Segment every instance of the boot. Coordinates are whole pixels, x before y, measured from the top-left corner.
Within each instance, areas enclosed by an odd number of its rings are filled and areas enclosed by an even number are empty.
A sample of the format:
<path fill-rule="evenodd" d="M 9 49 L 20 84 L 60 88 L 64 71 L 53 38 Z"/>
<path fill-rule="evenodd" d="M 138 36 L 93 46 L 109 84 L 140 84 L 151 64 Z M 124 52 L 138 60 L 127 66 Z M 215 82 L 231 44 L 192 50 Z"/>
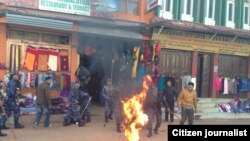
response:
<path fill-rule="evenodd" d="M 112 115 L 111 113 L 108 118 L 111 120 L 113 120 Z"/>
<path fill-rule="evenodd" d="M 108 116 L 105 116 L 105 123 L 108 123 Z"/>
<path fill-rule="evenodd" d="M 7 134 L 2 133 L 1 130 L 2 128 L 0 124 L 0 137 L 8 136 L 7 135 Z"/>
<path fill-rule="evenodd" d="M 152 130 L 150 130 L 147 136 L 148 137 L 152 137 Z"/>
<path fill-rule="evenodd" d="M 121 133 L 121 129 L 120 124 L 117 124 L 117 132 L 120 133 Z"/>
<path fill-rule="evenodd" d="M 155 128 L 154 131 L 155 134 L 158 134 L 158 129 Z"/>
<path fill-rule="evenodd" d="M 8 135 L 4 133 L 3 133 L 0 131 L 0 137 L 4 137 Z"/>
<path fill-rule="evenodd" d="M 165 121 L 168 122 L 168 112 L 166 112 L 165 115 Z"/>
<path fill-rule="evenodd" d="M 78 126 L 81 127 L 85 125 L 85 123 L 80 120 L 79 122 L 78 120 Z"/>
<path fill-rule="evenodd" d="M 63 126 L 69 126 L 71 124 L 68 122 L 71 122 L 67 119 L 64 119 Z"/>
<path fill-rule="evenodd" d="M 18 118 L 16 119 L 15 117 L 14 122 L 14 128 L 17 129 L 23 129 L 24 127 L 24 125 L 20 124 Z"/>
<path fill-rule="evenodd" d="M 9 126 L 8 128 L 5 124 L 2 128 L 2 130 L 8 130 L 9 128 Z"/>
<path fill-rule="evenodd" d="M 87 123 L 90 123 L 91 121 L 90 116 L 87 116 Z"/>
<path fill-rule="evenodd" d="M 25 126 L 19 123 L 17 124 L 15 124 L 14 128 L 17 129 L 23 129 L 24 127 Z"/>

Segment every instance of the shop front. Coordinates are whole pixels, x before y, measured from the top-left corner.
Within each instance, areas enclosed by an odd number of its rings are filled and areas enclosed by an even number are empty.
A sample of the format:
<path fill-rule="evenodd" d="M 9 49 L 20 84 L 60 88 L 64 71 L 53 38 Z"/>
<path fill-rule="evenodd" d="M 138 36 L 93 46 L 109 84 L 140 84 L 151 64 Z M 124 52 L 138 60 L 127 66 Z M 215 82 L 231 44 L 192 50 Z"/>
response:
<path fill-rule="evenodd" d="M 109 77 L 112 81 L 115 86 L 120 79 L 126 82 L 138 79 L 139 71 L 140 66 L 142 65 L 141 56 L 143 53 L 143 49 L 146 43 L 143 39 L 143 35 L 139 31 L 132 28 L 119 27 L 114 25 L 112 26 L 106 24 L 102 25 L 98 25 L 94 26 L 89 24 L 80 24 L 79 28 L 79 32 L 78 39 L 79 39 L 78 52 L 80 55 L 80 64 L 79 68 L 83 67 L 88 70 L 91 76 L 88 84 L 87 89 L 92 97 L 93 95 L 94 101 L 99 100 L 102 88 Z M 143 73 L 141 77 L 145 75 Z"/>
<path fill-rule="evenodd" d="M 185 83 L 190 81 L 195 82 L 197 92 L 199 97 L 247 97 L 247 93 L 249 92 L 249 85 L 248 71 L 249 64 L 248 60 L 250 52 L 248 40 L 243 38 L 232 36 L 228 36 L 221 34 L 204 33 L 182 30 L 172 29 L 164 27 L 166 28 L 155 28 L 152 38 L 152 42 L 160 42 L 162 47 L 160 62 L 160 69 L 161 75 L 170 76 L 172 75 L 176 83 L 179 90 L 185 87 Z"/>
<path fill-rule="evenodd" d="M 71 68 L 72 54 L 74 50 L 71 46 L 71 31 L 73 26 L 73 22 L 68 22 L 35 17 L 8 14 L 6 15 L 7 23 L 7 35 L 6 58 L 6 64 L 7 68 L 6 71 L 5 82 L 8 82 L 9 75 L 14 72 L 19 72 L 20 76 L 20 94 L 35 94 L 35 89 L 37 85 L 41 84 L 46 76 L 51 76 L 53 81 L 50 86 L 52 95 L 52 98 L 57 98 L 60 96 L 65 96 L 69 95 L 70 84 L 71 80 L 71 71 L 76 71 Z M 49 28 L 48 23 L 51 23 Z"/>

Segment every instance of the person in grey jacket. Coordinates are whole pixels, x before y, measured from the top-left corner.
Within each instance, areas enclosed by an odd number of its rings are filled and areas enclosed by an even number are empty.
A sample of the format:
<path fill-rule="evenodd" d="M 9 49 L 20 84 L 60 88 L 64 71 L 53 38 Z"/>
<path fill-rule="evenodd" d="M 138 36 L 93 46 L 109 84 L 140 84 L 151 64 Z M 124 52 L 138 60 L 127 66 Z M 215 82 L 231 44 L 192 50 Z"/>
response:
<path fill-rule="evenodd" d="M 46 77 L 45 80 L 45 82 L 39 85 L 36 90 L 36 94 L 37 98 L 36 99 L 36 103 L 37 115 L 35 121 L 35 125 L 37 125 L 38 126 L 43 113 L 44 112 L 46 113 L 46 117 L 44 123 L 44 127 L 47 128 L 51 126 L 50 123 L 51 106 L 51 99 L 49 90 L 49 86 L 51 82 L 51 77 Z"/>

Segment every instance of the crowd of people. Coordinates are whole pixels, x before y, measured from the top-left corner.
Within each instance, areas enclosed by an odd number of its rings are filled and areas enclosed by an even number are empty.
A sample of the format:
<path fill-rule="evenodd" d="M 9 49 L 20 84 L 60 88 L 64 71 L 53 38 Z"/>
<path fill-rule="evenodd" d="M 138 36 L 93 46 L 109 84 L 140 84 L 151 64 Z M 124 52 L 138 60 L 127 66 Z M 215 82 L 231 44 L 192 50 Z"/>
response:
<path fill-rule="evenodd" d="M 181 91 L 179 95 L 175 87 L 172 86 L 172 82 L 170 80 L 166 81 L 166 90 L 159 90 L 154 85 L 151 77 L 147 80 L 150 87 L 143 104 L 144 108 L 144 112 L 148 115 L 149 120 L 147 125 L 148 133 L 148 137 L 152 137 L 153 133 L 158 134 L 158 130 L 161 125 L 162 119 L 162 106 L 165 106 L 165 121 L 169 121 L 169 114 L 170 116 L 170 122 L 174 122 L 174 107 L 176 101 L 179 107 L 182 111 L 182 114 L 180 124 L 184 124 L 187 119 L 189 124 L 192 125 L 194 118 L 194 113 L 197 108 L 197 95 L 192 82 L 189 83 L 187 88 Z M 107 123 L 113 119 L 113 113 L 115 116 L 117 128 L 117 132 L 121 132 L 124 121 L 124 117 L 122 101 L 141 91 L 142 87 L 139 84 L 132 80 L 127 81 L 119 80 L 118 83 L 113 85 L 111 79 L 107 79 L 100 96 L 104 98 L 104 122 Z M 77 123 L 79 127 L 83 126 L 87 123 L 91 122 L 90 115 L 90 106 L 92 97 L 85 90 L 80 79 L 71 84 L 70 94 L 68 98 L 69 107 L 64 116 L 63 126 L 68 126 L 73 123 Z M 20 114 L 20 109 L 16 102 L 18 95 L 18 89 L 19 73 L 13 73 L 12 78 L 6 86 L 6 98 L 1 93 L 0 100 L 0 136 L 7 136 L 1 130 L 10 128 L 6 124 L 7 119 L 10 117 L 13 111 L 14 116 L 14 128 L 21 129 L 25 127 L 19 122 Z M 44 112 L 45 114 L 44 128 L 51 127 L 50 121 L 51 107 L 51 100 L 49 88 L 51 81 L 51 77 L 45 77 L 44 83 L 40 84 L 36 89 L 36 104 L 37 114 L 34 123 L 37 127 Z M 155 127 L 153 128 L 154 117 L 156 120 Z"/>

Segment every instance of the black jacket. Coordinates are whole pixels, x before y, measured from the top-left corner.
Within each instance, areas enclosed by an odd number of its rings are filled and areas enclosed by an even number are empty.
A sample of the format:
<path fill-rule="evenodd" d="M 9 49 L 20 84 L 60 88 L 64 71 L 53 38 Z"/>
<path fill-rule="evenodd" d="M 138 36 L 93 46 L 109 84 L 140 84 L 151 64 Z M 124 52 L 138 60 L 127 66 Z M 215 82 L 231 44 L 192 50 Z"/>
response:
<path fill-rule="evenodd" d="M 177 91 L 175 87 L 168 87 L 164 90 L 163 94 L 165 97 L 167 102 L 174 102 L 175 100 L 175 98 L 176 100 L 178 96 Z"/>

